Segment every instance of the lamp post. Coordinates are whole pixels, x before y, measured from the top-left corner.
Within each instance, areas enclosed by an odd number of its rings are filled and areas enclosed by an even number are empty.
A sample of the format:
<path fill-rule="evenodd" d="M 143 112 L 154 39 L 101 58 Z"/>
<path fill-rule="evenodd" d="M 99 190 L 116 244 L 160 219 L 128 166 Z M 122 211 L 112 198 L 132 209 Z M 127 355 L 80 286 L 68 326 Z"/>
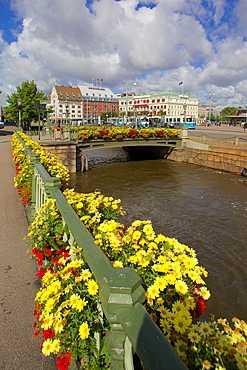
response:
<path fill-rule="evenodd" d="M 183 128 L 187 129 L 185 128 L 187 128 L 186 122 L 186 119 L 187 105 L 186 103 L 183 104 L 184 114 L 184 123 Z"/>
<path fill-rule="evenodd" d="M 128 82 L 126 82 L 126 126 L 128 123 Z"/>
<path fill-rule="evenodd" d="M 214 95 L 216 94 L 212 94 L 210 91 L 208 94 L 209 109 L 208 119 L 211 123 L 211 115 L 212 107 L 211 109 L 212 103 L 212 95 Z M 207 95 L 206 93 L 205 95 Z"/>
<path fill-rule="evenodd" d="M 17 100 L 18 107 L 19 113 L 18 128 L 20 131 L 21 129 L 21 109 L 22 99 L 19 97 Z"/>

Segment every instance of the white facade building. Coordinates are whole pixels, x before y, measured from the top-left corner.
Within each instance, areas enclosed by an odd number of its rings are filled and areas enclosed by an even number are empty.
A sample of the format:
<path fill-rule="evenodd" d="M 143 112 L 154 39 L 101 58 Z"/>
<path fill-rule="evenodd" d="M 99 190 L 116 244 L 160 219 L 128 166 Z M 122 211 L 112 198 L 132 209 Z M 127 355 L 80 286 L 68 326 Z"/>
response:
<path fill-rule="evenodd" d="M 198 99 L 186 94 L 175 93 L 169 91 L 165 93 L 152 93 L 136 95 L 130 94 L 123 94 L 119 99 L 119 112 L 126 112 L 129 120 L 133 117 L 159 117 L 165 123 L 180 123 L 184 121 L 185 114 L 187 121 L 195 122 L 198 117 Z"/>
<path fill-rule="evenodd" d="M 88 86 L 82 86 L 72 87 L 60 86 L 54 85 L 50 97 L 50 104 L 47 106 L 52 108 L 52 112 L 50 117 L 51 121 L 62 124 L 71 123 L 89 123 L 96 124 L 100 122 L 100 117 L 102 113 L 110 111 L 118 112 L 118 97 L 108 88 Z"/>
<path fill-rule="evenodd" d="M 72 120 L 82 120 L 83 105 L 83 101 L 81 92 L 78 87 L 75 88 L 71 87 L 59 86 L 55 85 L 52 89 L 50 96 L 50 103 L 48 107 L 52 108 L 52 113 L 50 114 L 50 118 L 51 122 L 56 123 L 65 124 Z"/>

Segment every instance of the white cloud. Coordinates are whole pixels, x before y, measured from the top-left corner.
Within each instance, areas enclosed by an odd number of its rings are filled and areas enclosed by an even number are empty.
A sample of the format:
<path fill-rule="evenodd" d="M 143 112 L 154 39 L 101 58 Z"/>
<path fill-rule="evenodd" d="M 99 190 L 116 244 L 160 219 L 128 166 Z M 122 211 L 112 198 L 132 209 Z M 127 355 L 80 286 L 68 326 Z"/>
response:
<path fill-rule="evenodd" d="M 236 89 L 241 81 L 246 79 L 246 44 L 242 38 L 246 29 L 243 13 L 247 2 L 240 0 L 235 1 L 234 16 L 237 21 L 235 28 L 230 23 L 222 21 L 228 6 L 226 0 L 208 1 L 208 7 L 204 8 L 202 0 L 158 0 L 155 7 L 141 7 L 137 9 L 139 0 L 101 0 L 92 2 L 90 11 L 86 5 L 86 0 L 43 0 L 38 2 L 29 0 L 15 0 L 15 11 L 24 21 L 17 40 L 9 45 L 0 39 L 1 52 L 0 57 L 1 61 L 0 78 L 5 93 L 12 93 L 21 82 L 34 79 L 40 89 L 48 94 L 57 78 L 59 83 L 90 84 L 93 78 L 103 78 L 106 85 L 114 90 L 124 90 L 125 81 L 137 82 L 137 89 L 148 91 L 154 90 L 165 91 L 169 89 L 179 92 L 178 81 L 184 81 L 185 91 L 203 98 L 208 88 L 222 91 Z M 156 3 L 142 0 L 141 4 L 146 6 Z M 213 23 L 213 28 L 208 26 Z M 247 93 L 247 88 L 242 93 Z"/>

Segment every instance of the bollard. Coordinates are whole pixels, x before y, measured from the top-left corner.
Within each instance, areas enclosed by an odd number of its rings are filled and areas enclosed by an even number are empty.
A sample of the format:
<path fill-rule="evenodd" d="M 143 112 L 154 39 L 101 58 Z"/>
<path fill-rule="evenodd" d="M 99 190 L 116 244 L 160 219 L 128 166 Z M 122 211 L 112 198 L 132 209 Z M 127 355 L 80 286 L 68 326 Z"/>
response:
<path fill-rule="evenodd" d="M 88 155 L 81 155 L 81 169 L 82 173 L 84 171 L 88 171 L 89 167 L 88 166 Z"/>

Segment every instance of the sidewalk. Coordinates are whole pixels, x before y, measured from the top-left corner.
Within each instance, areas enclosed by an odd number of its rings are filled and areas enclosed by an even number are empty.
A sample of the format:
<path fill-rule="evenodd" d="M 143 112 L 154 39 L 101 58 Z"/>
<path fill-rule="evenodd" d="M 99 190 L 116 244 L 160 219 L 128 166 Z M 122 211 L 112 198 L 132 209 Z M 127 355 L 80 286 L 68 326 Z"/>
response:
<path fill-rule="evenodd" d="M 34 317 L 33 313 L 35 295 L 39 287 L 39 280 L 35 275 L 37 271 L 35 262 L 29 256 L 27 250 L 32 245 L 22 239 L 28 233 L 28 224 L 22 203 L 13 182 L 15 171 L 12 160 L 11 143 L 11 134 L 15 127 L 8 127 L 0 131 L 0 213 L 1 217 L 0 228 L 0 251 L 1 255 L 0 266 L 0 369 L 9 370 L 50 370 L 55 369 L 55 358 L 47 358 L 41 353 L 39 343 L 41 341 L 33 336 L 34 331 L 33 327 Z"/>

